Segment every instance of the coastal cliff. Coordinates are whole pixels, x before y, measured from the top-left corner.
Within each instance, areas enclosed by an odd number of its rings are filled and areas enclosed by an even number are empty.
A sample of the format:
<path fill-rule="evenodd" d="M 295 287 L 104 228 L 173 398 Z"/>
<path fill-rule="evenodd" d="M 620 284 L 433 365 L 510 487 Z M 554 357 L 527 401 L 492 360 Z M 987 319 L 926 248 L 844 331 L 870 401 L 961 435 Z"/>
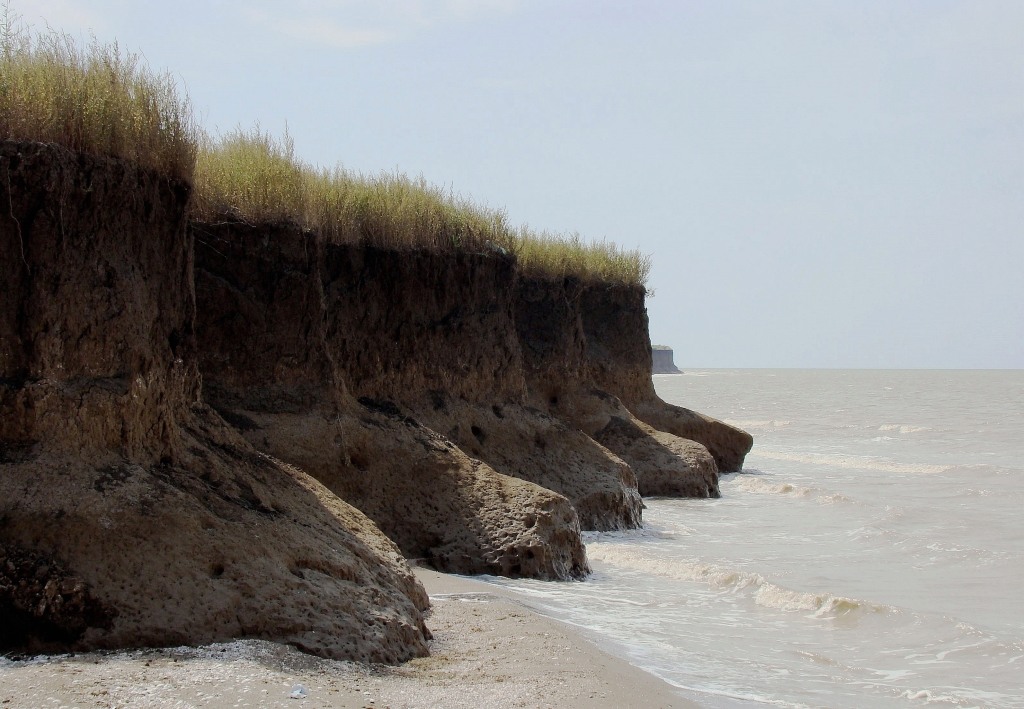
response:
<path fill-rule="evenodd" d="M 707 416 L 662 401 L 657 395 L 650 375 L 653 366 L 643 289 L 626 286 L 597 286 L 585 291 L 582 309 L 587 346 L 588 370 L 599 386 L 618 397 L 635 417 L 654 429 L 703 446 L 713 458 L 719 472 L 735 472 L 741 470 L 744 458 L 753 445 L 753 438 L 747 432 Z M 690 455 L 697 454 L 690 445 Z"/>
<path fill-rule="evenodd" d="M 197 125 L 170 79 L 149 73 L 134 56 L 95 43 L 80 52 L 68 38 L 31 39 L 7 22 L 0 105 L 0 229 L 0 605 L 0 654 L 199 644 L 245 637 L 280 641 L 328 658 L 395 663 L 428 653 L 427 596 L 406 560 L 413 556 L 441 571 L 580 581 L 590 573 L 581 530 L 624 530 L 641 525 L 642 494 L 717 497 L 719 469 L 738 469 L 749 446 L 749 435 L 661 401 L 654 395 L 645 300 L 650 257 L 603 242 L 590 244 L 510 227 L 504 216 L 399 175 L 376 179 L 314 168 L 295 157 L 290 139 L 237 130 L 214 144 Z"/>
<path fill-rule="evenodd" d="M 522 279 L 517 305 L 517 327 L 523 346 L 525 366 L 534 404 L 581 431 L 623 460 L 633 470 L 640 494 L 705 497 L 718 497 L 718 468 L 710 453 L 699 443 L 657 430 L 638 418 L 623 401 L 649 402 L 653 394 L 649 340 L 644 288 L 636 286 L 584 283 L 576 279 L 556 280 L 535 277 Z"/>
<path fill-rule="evenodd" d="M 718 469 L 738 469 L 750 439 L 732 427 L 660 402 L 653 390 L 644 288 L 525 271 L 512 256 L 494 250 L 449 252 L 336 242 L 295 224 L 189 220 L 189 184 L 115 159 L 96 157 L 52 145 L 6 141 L 0 151 L 10 212 L 0 220 L 2 261 L 11 296 L 0 305 L 0 571 L 0 609 L 13 620 L 0 635 L 0 648 L 17 651 L 199 643 L 245 636 L 279 640 L 328 657 L 394 662 L 426 653 L 426 597 L 402 557 L 419 557 L 439 570 L 565 580 L 583 578 L 590 572 L 580 530 L 630 529 L 641 525 L 641 494 L 716 497 Z"/>

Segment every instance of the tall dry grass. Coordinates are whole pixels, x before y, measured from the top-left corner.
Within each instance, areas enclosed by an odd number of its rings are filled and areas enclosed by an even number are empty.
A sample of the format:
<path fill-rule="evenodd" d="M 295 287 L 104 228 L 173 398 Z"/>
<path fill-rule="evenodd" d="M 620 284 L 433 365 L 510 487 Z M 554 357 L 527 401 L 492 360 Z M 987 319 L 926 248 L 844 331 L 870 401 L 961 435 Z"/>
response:
<path fill-rule="evenodd" d="M 650 268 L 650 258 L 638 251 L 621 249 L 609 241 L 586 243 L 577 234 L 563 235 L 511 227 L 504 212 L 484 207 L 450 191 L 400 173 L 383 173 L 371 176 L 351 172 L 339 167 L 329 170 L 308 165 L 296 156 L 291 137 L 275 138 L 258 127 L 248 130 L 237 129 L 217 140 L 206 137 L 199 152 L 195 176 L 195 217 L 214 222 L 227 217 L 253 223 L 290 222 L 317 233 L 334 243 L 363 243 L 398 249 L 480 250 L 503 251 L 514 255 L 526 274 L 544 277 L 576 277 L 585 280 L 645 285 Z"/>
<path fill-rule="evenodd" d="M 69 36 L 54 32 L 36 34 L 24 29 L 6 6 L 0 18 L 0 136 L 5 139 L 60 143 L 74 150 L 122 158 L 186 180 L 191 179 L 197 147 L 197 133 L 190 105 L 170 74 L 152 72 L 135 54 L 122 52 L 117 44 L 103 45 L 94 40 L 83 49 Z"/>
<path fill-rule="evenodd" d="M 395 249 L 488 250 L 512 254 L 527 274 L 556 278 L 571 276 L 586 280 L 645 285 L 650 266 L 649 258 L 637 251 L 622 250 L 610 242 L 584 243 L 578 235 L 561 235 L 510 226 L 504 211 L 484 207 L 450 190 L 399 173 L 357 174 L 338 167 L 329 170 L 309 165 L 297 157 L 290 137 L 276 138 L 258 129 L 236 130 L 214 141 L 197 127 L 189 102 L 170 74 L 153 72 L 134 54 L 94 41 L 82 48 L 69 36 L 53 32 L 39 34 L 26 31 L 5 5 L 0 14 L 0 139 L 61 143 L 74 150 L 117 157 L 194 183 L 193 216 L 208 221 L 229 217 L 255 223 L 290 221 L 338 243 L 363 243 Z"/>
<path fill-rule="evenodd" d="M 279 140 L 257 128 L 232 131 L 217 141 L 206 138 L 199 153 L 195 176 L 196 195 L 195 212 L 200 219 L 214 220 L 227 216 L 254 223 L 289 221 L 316 232 L 335 243 L 367 243 L 390 248 L 431 248 L 438 249 L 481 248 L 489 242 L 500 244 L 509 232 L 503 212 L 484 209 L 451 192 L 397 172 L 366 176 L 337 167 L 331 170 L 310 166 L 297 157 L 288 134 Z"/>
<path fill-rule="evenodd" d="M 584 242 L 579 234 L 553 234 L 522 229 L 517 233 L 515 250 L 521 270 L 526 274 L 544 277 L 576 277 L 586 281 L 608 282 L 644 286 L 649 276 L 651 265 L 651 257 L 638 250 L 623 249 L 608 240 Z"/>

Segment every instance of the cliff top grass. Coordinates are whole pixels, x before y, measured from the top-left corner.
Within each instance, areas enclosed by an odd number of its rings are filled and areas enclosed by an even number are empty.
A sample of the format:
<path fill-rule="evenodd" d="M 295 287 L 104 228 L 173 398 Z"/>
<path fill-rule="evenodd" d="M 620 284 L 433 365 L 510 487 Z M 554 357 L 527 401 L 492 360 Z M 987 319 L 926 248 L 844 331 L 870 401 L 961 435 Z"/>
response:
<path fill-rule="evenodd" d="M 277 139 L 258 128 L 234 131 L 214 140 L 197 126 L 189 101 L 170 74 L 153 72 L 135 55 L 94 40 L 84 49 L 67 35 L 53 32 L 36 35 L 24 29 L 6 6 L 0 13 L 0 139 L 56 143 L 78 151 L 120 158 L 194 183 L 193 212 L 194 218 L 213 222 L 228 217 L 252 223 L 292 222 L 335 243 L 359 243 L 399 249 L 498 251 L 513 254 L 525 274 L 548 278 L 576 277 L 582 280 L 644 286 L 650 267 L 650 257 L 608 242 L 585 243 L 577 234 L 563 235 L 510 226 L 505 212 L 482 206 L 456 193 L 398 173 L 367 175 L 312 166 L 297 158 L 289 135 Z"/>
<path fill-rule="evenodd" d="M 622 249 L 612 242 L 604 240 L 600 241 L 584 242 L 578 234 L 558 235 L 521 229 L 517 236 L 513 249 L 523 272 L 532 275 L 560 278 L 570 276 L 586 281 L 608 282 L 634 286 L 645 286 L 651 267 L 651 257 L 639 251 Z"/>
<path fill-rule="evenodd" d="M 644 286 L 650 269 L 650 258 L 636 250 L 625 250 L 608 241 L 585 243 L 578 234 L 566 235 L 511 227 L 504 212 L 482 206 L 460 195 L 397 172 L 370 176 L 354 173 L 338 167 L 331 170 L 314 167 L 297 158 L 288 134 L 279 140 L 257 128 L 232 131 L 218 140 L 204 138 L 196 166 L 194 214 L 201 220 L 215 221 L 228 217 L 251 223 L 290 222 L 317 233 L 333 243 L 364 243 L 393 248 L 427 248 L 441 250 L 502 250 L 513 254 L 525 274 L 549 278 L 576 277 L 584 280 Z"/>
<path fill-rule="evenodd" d="M 291 222 L 317 233 L 332 243 L 366 243 L 389 248 L 426 248 L 442 250 L 485 248 L 488 242 L 508 249 L 510 230 L 502 212 L 480 208 L 457 194 L 398 173 L 382 173 L 373 177 L 353 173 L 339 166 L 330 170 L 309 165 L 295 156 L 292 139 L 286 134 L 280 140 L 258 129 L 232 131 L 218 140 L 205 136 L 198 156 L 195 178 L 194 215 L 207 222 L 228 216 L 252 223 Z"/>
<path fill-rule="evenodd" d="M 191 180 L 197 145 L 193 114 L 187 98 L 181 96 L 171 75 L 151 72 L 135 54 L 122 52 L 116 44 L 103 45 L 95 41 L 83 48 L 67 35 L 56 33 L 34 34 L 24 29 L 6 6 L 0 17 L 0 138 L 58 143 L 75 150 L 125 159 L 179 178 Z"/>

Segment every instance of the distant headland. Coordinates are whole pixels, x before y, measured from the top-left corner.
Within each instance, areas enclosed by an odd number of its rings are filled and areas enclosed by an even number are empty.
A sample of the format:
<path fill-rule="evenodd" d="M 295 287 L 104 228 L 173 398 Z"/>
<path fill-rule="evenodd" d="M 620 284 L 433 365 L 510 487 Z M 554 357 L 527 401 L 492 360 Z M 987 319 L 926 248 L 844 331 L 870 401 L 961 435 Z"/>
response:
<path fill-rule="evenodd" d="M 674 356 L 672 348 L 664 345 L 652 345 L 652 374 L 678 374 L 683 372 L 674 364 Z"/>

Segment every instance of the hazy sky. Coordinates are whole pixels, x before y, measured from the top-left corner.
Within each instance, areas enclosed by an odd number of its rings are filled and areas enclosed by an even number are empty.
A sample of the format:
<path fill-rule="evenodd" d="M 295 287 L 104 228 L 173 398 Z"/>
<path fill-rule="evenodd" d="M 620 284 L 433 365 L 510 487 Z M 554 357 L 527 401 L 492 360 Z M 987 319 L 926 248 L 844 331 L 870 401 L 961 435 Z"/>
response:
<path fill-rule="evenodd" d="M 258 124 L 278 134 L 287 125 L 304 160 L 370 172 L 398 169 L 506 209 L 512 222 L 606 239 L 652 253 L 651 340 L 674 347 L 679 367 L 1024 367 L 1024 2 L 922 0 L 869 2 L 512 0 L 216 0 L 149 3 L 135 0 L 12 0 L 25 22 L 119 43 L 180 76 L 208 130 Z"/>

